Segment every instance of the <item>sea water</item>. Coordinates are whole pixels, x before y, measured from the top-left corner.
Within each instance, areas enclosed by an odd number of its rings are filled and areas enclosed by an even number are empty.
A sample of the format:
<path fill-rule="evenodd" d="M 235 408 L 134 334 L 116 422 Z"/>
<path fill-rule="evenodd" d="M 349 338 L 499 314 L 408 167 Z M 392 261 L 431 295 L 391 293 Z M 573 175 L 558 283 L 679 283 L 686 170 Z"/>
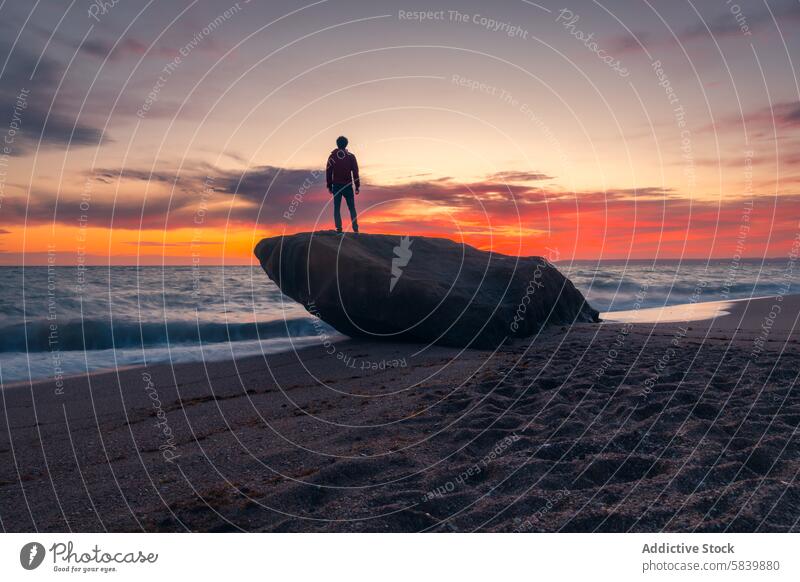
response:
<path fill-rule="evenodd" d="M 0 380 L 5 384 L 26 380 L 58 377 L 129 366 L 169 362 L 210 361 L 291 350 L 320 343 L 320 333 L 336 338 L 336 332 L 318 321 L 301 306 L 284 296 L 258 266 L 193 267 L 189 266 L 145 267 L 87 267 L 83 272 L 69 267 L 0 267 Z M 630 261 L 558 263 L 557 267 L 582 291 L 592 306 L 602 312 L 630 310 L 638 303 L 641 308 L 686 304 L 701 285 L 701 301 L 718 301 L 798 292 L 799 275 L 788 260 L 694 261 Z"/>

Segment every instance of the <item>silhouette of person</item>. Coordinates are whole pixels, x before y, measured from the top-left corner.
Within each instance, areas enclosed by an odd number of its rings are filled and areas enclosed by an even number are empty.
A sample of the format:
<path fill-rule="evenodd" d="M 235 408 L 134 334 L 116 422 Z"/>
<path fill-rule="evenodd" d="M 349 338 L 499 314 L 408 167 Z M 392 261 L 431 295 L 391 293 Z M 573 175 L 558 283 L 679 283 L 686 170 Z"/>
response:
<path fill-rule="evenodd" d="M 342 233 L 341 208 L 342 197 L 346 202 L 349 210 L 353 232 L 359 233 L 354 196 L 359 194 L 360 188 L 359 170 L 355 155 L 347 150 L 348 140 L 345 136 L 339 136 L 336 141 L 337 148 L 333 150 L 329 156 L 326 167 L 326 178 L 327 188 L 333 196 L 334 208 L 334 220 L 337 233 Z"/>

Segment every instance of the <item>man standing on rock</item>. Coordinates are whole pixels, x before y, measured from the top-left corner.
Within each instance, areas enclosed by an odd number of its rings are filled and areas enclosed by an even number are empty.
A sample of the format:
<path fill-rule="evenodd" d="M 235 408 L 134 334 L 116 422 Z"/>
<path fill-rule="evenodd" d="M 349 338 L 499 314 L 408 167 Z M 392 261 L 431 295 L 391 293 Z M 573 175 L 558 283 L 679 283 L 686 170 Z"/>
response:
<path fill-rule="evenodd" d="M 326 178 L 327 188 L 333 196 L 334 206 L 334 219 L 337 232 L 342 233 L 341 208 L 341 201 L 343 196 L 347 204 L 351 218 L 353 231 L 358 234 L 358 227 L 354 196 L 358 194 L 360 189 L 360 181 L 357 161 L 355 155 L 347 150 L 348 140 L 345 136 L 339 136 L 336 141 L 337 148 L 332 151 L 328 159 L 326 167 Z"/>

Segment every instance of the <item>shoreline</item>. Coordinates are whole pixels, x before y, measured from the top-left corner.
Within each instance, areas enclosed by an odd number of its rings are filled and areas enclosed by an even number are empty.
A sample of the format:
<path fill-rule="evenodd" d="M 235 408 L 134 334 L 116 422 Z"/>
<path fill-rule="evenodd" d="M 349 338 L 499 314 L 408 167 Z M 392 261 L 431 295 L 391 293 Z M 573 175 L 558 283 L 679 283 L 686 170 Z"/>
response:
<path fill-rule="evenodd" d="M 715 329 L 732 331 L 731 323 L 738 317 L 743 324 L 742 330 L 754 328 L 753 313 L 746 314 L 748 305 L 762 305 L 770 301 L 782 304 L 785 298 L 794 310 L 795 302 L 800 307 L 800 294 L 780 296 L 765 296 L 691 303 L 608 312 L 601 312 L 601 324 L 629 324 L 652 325 L 685 323 L 701 325 L 704 330 L 706 324 L 712 324 Z M 183 361 L 173 364 L 161 361 L 151 365 L 137 364 L 126 365 L 115 368 L 105 368 L 62 376 L 64 381 L 115 373 L 119 371 L 158 366 L 196 366 L 202 364 L 203 360 Z M 291 348 L 263 354 L 252 354 L 236 358 L 217 358 L 206 360 L 206 362 L 228 362 L 266 357 L 309 349 L 313 350 L 316 346 L 312 343 L 298 348 Z M 0 390 L 7 390 L 55 382 L 52 378 L 37 377 L 32 379 L 4 383 Z M 348 337 L 337 334 L 335 345 L 352 340 Z M 788 330 L 785 326 L 780 328 L 782 338 Z M 305 341 L 310 338 L 304 336 L 300 339 Z M 284 339 L 290 339 L 280 337 L 267 340 Z M 734 316 L 730 319 L 724 319 L 725 316 Z"/>
<path fill-rule="evenodd" d="M 643 308 L 632 319 L 548 329 L 530 339 L 513 341 L 494 352 L 350 340 L 334 343 L 334 355 L 315 345 L 300 350 L 217 362 L 164 364 L 93 373 L 65 379 L 64 395 L 55 396 L 52 381 L 28 383 L 3 389 L 0 440 L 0 511 L 6 531 L 502 531 L 791 531 L 800 512 L 800 456 L 794 443 L 800 418 L 798 327 L 800 295 L 782 296 L 780 312 L 770 320 L 775 297 L 732 302 L 719 317 L 689 322 L 643 323 Z"/>

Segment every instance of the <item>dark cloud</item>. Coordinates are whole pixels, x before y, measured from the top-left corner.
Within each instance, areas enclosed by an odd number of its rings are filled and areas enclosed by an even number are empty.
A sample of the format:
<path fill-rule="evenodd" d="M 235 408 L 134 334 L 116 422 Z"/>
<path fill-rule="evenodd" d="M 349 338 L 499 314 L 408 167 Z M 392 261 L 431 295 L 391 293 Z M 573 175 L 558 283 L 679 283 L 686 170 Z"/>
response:
<path fill-rule="evenodd" d="M 626 32 L 617 36 L 612 37 L 603 42 L 603 48 L 610 54 L 619 54 L 632 52 L 641 50 L 643 45 L 646 49 L 654 41 L 654 37 L 651 33 L 643 32 L 634 32 L 632 35 Z"/>
<path fill-rule="evenodd" d="M 191 225 L 198 208 L 199 196 L 182 193 L 175 196 L 148 196 L 146 200 L 118 197 L 115 203 L 114 198 L 101 196 L 99 190 L 95 189 L 89 206 L 83 205 L 78 197 L 63 195 L 57 197 L 53 192 L 33 191 L 28 199 L 17 197 L 7 197 L 4 201 L 0 223 L 9 225 L 62 224 L 76 227 L 84 216 L 86 227 L 134 229 L 160 229 Z"/>
<path fill-rule="evenodd" d="M 151 47 L 145 42 L 136 38 L 128 37 L 117 42 L 117 39 L 106 39 L 100 38 L 88 39 L 81 44 L 62 39 L 63 42 L 87 55 L 103 60 L 107 58 L 111 61 L 117 61 L 125 58 L 132 57 L 137 59 L 145 55 L 149 57 L 157 57 L 171 60 L 180 55 L 180 48 L 172 47 L 157 43 Z M 204 41 L 193 50 L 223 54 L 221 47 L 211 38 L 204 38 Z"/>
<path fill-rule="evenodd" d="M 312 169 L 288 169 L 271 166 L 261 166 L 241 172 L 230 172 L 218 174 L 218 178 L 215 179 L 215 186 L 224 192 L 242 197 L 246 199 L 260 202 L 269 194 L 278 189 L 284 195 L 293 196 L 303 187 L 308 188 L 314 185 L 325 187 L 325 179 L 324 168 Z"/>
<path fill-rule="evenodd" d="M 168 46 L 158 41 L 151 47 L 144 41 L 132 37 L 128 37 L 117 42 L 117 39 L 94 38 L 88 39 L 81 44 L 61 38 L 62 42 L 90 56 L 100 59 L 106 59 L 116 61 L 129 57 L 139 58 L 144 55 L 148 57 L 157 57 L 171 60 L 180 54 L 180 49 L 176 46 Z M 202 43 L 195 46 L 192 50 L 210 52 L 220 55 L 224 53 L 223 49 L 213 38 L 205 37 Z"/>
<path fill-rule="evenodd" d="M 781 112 L 781 119 L 785 125 L 800 126 L 800 102 L 786 104 Z"/>
<path fill-rule="evenodd" d="M 65 96 L 55 94 L 63 75 L 63 68 L 57 62 L 46 57 L 37 62 L 37 58 L 17 45 L 10 56 L 5 69 L 0 76 L 0 102 L 6 105 L 3 115 L 3 126 L 8 127 L 12 122 L 14 113 L 18 113 L 20 130 L 17 134 L 12 155 L 24 155 L 40 140 L 44 146 L 60 147 L 73 147 L 97 145 L 108 139 L 100 129 L 82 122 L 75 117 L 76 108 L 68 103 Z M 0 59 L 4 60 L 12 49 L 5 41 L 0 40 Z"/>
<path fill-rule="evenodd" d="M 147 45 L 135 39 L 129 38 L 116 43 L 98 39 L 91 39 L 87 40 L 77 47 L 81 52 L 100 59 L 107 59 L 114 61 L 130 56 L 140 57 L 147 52 Z"/>
<path fill-rule="evenodd" d="M 800 167 L 800 141 L 794 140 L 789 146 L 783 147 L 776 152 L 768 150 L 758 152 L 756 156 L 749 160 L 749 163 L 754 166 L 773 166 L 778 162 L 782 165 L 793 167 Z M 694 160 L 695 165 L 714 168 L 723 167 L 737 168 L 744 171 L 746 160 L 743 152 L 721 155 L 717 158 L 698 158 Z M 675 165 L 684 165 L 684 161 L 676 161 Z M 782 183 L 787 177 L 782 175 L 781 179 Z"/>
<path fill-rule="evenodd" d="M 769 9 L 763 5 L 739 3 L 741 10 L 738 21 L 737 16 L 730 8 L 736 3 L 727 4 L 723 2 L 712 6 L 719 13 L 712 18 L 708 18 L 681 31 L 677 34 L 679 42 L 685 42 L 713 37 L 741 36 L 746 31 L 752 34 L 756 31 L 766 29 L 775 29 L 773 14 L 779 26 L 784 26 L 787 22 L 800 20 L 800 7 L 797 0 L 783 0 L 769 3 Z M 610 54 L 619 54 L 639 51 L 643 47 L 648 50 L 663 46 L 671 46 L 675 44 L 675 38 L 668 32 L 656 33 L 641 31 L 631 34 L 626 32 L 605 40 L 603 46 Z M 748 27 L 743 30 L 742 25 Z"/>
<path fill-rule="evenodd" d="M 96 179 L 104 183 L 113 183 L 119 180 L 132 180 L 150 182 L 157 182 L 171 184 L 179 182 L 179 177 L 176 172 L 127 168 L 122 170 L 116 170 L 98 169 L 86 175 Z"/>
<path fill-rule="evenodd" d="M 729 5 L 722 3 L 723 12 L 712 20 L 692 26 L 679 35 L 680 40 L 684 41 L 707 37 L 709 33 L 715 37 L 722 36 L 740 35 L 744 33 L 743 26 L 747 27 L 747 31 L 752 32 L 763 27 L 768 27 L 774 29 L 776 21 L 778 26 L 783 26 L 789 21 L 800 20 L 800 9 L 797 0 L 782 0 L 760 5 L 756 4 L 742 4 L 740 14 L 733 13 Z"/>
<path fill-rule="evenodd" d="M 744 114 L 744 119 L 739 115 L 733 115 L 720 118 L 713 123 L 700 128 L 700 131 L 712 132 L 731 131 L 741 131 L 745 126 L 748 133 L 757 138 L 773 138 L 779 130 L 782 134 L 800 127 L 800 102 L 793 101 L 789 102 L 776 103 Z"/>

